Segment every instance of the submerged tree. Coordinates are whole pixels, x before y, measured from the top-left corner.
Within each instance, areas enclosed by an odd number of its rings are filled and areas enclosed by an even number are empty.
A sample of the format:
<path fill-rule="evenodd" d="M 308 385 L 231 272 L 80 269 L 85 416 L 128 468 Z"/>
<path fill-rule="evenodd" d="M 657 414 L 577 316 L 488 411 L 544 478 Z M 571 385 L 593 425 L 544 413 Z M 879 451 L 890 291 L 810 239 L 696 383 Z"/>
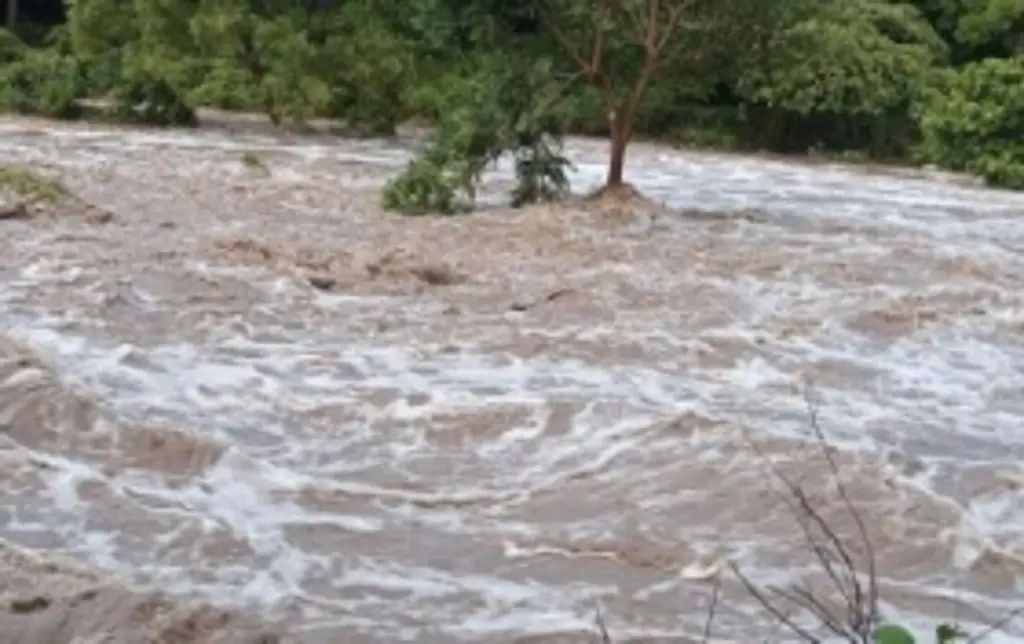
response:
<path fill-rule="evenodd" d="M 811 4 L 801 0 L 583 0 L 534 0 L 532 7 L 542 32 L 555 44 L 560 56 L 594 92 L 605 120 L 610 141 L 609 157 L 605 189 L 623 185 L 626 153 L 647 94 L 665 70 L 671 69 L 674 77 L 701 76 L 711 67 L 724 70 L 754 35 L 776 31 L 799 16 Z"/>
<path fill-rule="evenodd" d="M 541 26 L 554 40 L 563 53 L 577 67 L 577 72 L 596 93 L 606 121 L 610 139 L 609 162 L 605 186 L 611 188 L 623 184 L 627 147 L 633 134 L 634 120 L 646 93 L 666 59 L 685 54 L 678 32 L 692 28 L 701 13 L 700 0 L 537 0 L 535 7 Z"/>
<path fill-rule="evenodd" d="M 530 0 L 521 4 L 487 0 L 456 4 L 451 0 L 435 0 L 421 5 L 413 21 L 419 27 L 421 41 L 435 42 L 444 37 L 464 41 L 463 78 L 474 78 L 471 104 L 486 106 L 486 118 L 465 114 L 466 103 L 455 103 L 442 113 L 442 124 L 431 146 L 386 190 L 385 204 L 408 212 L 423 212 L 436 202 L 450 203 L 451 198 L 436 199 L 436 194 L 452 192 L 453 181 L 462 187 L 475 182 L 484 166 L 502 152 L 518 153 L 519 180 L 536 183 L 538 172 L 547 177 L 542 184 L 564 186 L 563 159 L 540 141 L 558 141 L 563 133 L 565 116 L 561 103 L 581 83 L 587 87 L 601 111 L 611 141 L 604 190 L 613 190 L 624 185 L 626 154 L 645 97 L 664 69 L 680 76 L 720 64 L 741 48 L 742 38 L 756 30 L 770 30 L 809 0 Z M 491 145 L 454 146 L 445 140 L 445 132 L 457 133 L 467 141 L 467 129 L 444 124 L 456 117 L 491 131 Z M 558 189 L 522 189 L 513 201 L 519 205 L 565 191 Z M 518 86 L 530 101 L 480 100 L 480 89 L 489 86 L 491 96 L 505 95 Z M 504 61 L 498 90 L 482 70 L 496 59 Z M 458 165 L 472 169 L 456 179 L 442 168 Z M 472 157 L 455 162 L 459 148 Z M 419 196 L 405 199 L 406 188 Z M 504 104 L 512 109 L 494 112 Z M 537 77 L 546 74 L 546 83 Z"/>

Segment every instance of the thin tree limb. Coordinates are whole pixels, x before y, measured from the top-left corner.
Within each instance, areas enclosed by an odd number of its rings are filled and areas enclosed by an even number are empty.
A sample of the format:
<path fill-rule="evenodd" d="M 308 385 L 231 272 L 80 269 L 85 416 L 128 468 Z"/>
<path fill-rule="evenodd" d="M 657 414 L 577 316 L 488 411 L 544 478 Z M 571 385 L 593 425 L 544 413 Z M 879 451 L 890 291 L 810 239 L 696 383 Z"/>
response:
<path fill-rule="evenodd" d="M 568 54 L 585 74 L 593 74 L 596 70 L 593 69 L 590 64 L 580 51 L 573 45 L 572 41 L 558 25 L 557 22 L 550 12 L 546 9 L 544 3 L 538 3 L 538 12 L 543 22 L 561 48 Z"/>
<path fill-rule="evenodd" d="M 709 644 L 712 634 L 713 624 L 721 591 L 721 576 L 716 573 L 711 601 L 709 606 L 704 628 L 702 640 L 702 644 Z"/>
<path fill-rule="evenodd" d="M 828 608 L 818 600 L 807 590 L 803 588 L 795 588 L 789 591 L 778 588 L 770 588 L 769 590 L 789 602 L 814 614 L 822 623 L 828 629 L 840 637 L 848 637 L 849 630 L 843 627 L 840 620 L 834 616 Z"/>
<path fill-rule="evenodd" d="M 807 588 L 799 587 L 789 590 L 768 587 L 767 592 L 778 601 L 783 601 L 813 615 L 822 627 L 851 644 L 867 644 L 871 642 L 878 619 L 878 591 L 875 555 L 863 518 L 852 500 L 840 473 L 839 467 L 821 427 L 816 407 L 809 393 L 805 390 L 812 435 L 827 464 L 829 475 L 833 479 L 844 508 L 852 517 L 868 558 L 868 576 L 866 593 L 850 552 L 843 540 L 814 506 L 801 484 L 783 472 L 751 441 L 751 446 L 774 477 L 788 493 L 784 497 L 784 502 L 796 519 L 810 550 L 845 602 L 847 611 L 846 620 L 841 619 Z M 746 589 L 763 608 L 806 642 L 817 642 L 818 638 L 798 625 L 774 603 L 769 595 L 753 586 L 748 579 L 737 573 Z"/>
<path fill-rule="evenodd" d="M 661 37 L 657 44 L 656 51 L 660 57 L 665 47 L 675 33 L 682 22 L 683 18 L 695 3 L 695 0 L 683 0 L 670 11 L 667 21 L 661 33 Z"/>
<path fill-rule="evenodd" d="M 820 543 L 811 530 L 810 524 L 814 523 L 826 535 L 826 539 L 841 548 L 842 544 L 810 502 L 800 485 L 794 482 L 770 462 L 769 458 L 752 441 L 749 446 L 758 455 L 774 477 L 781 482 L 787 489 L 789 496 L 783 496 L 783 501 L 792 514 L 803 532 L 806 543 L 843 598 L 847 606 L 853 605 L 853 596 L 846 583 L 858 583 L 850 567 L 852 563 L 842 562 L 847 566 L 850 580 L 843 580 L 833 566 L 833 558 L 842 559 L 838 554 L 830 554 L 828 549 Z"/>
<path fill-rule="evenodd" d="M 641 16 L 629 9 L 626 5 L 626 0 L 613 0 L 612 6 L 618 10 L 627 20 L 630 24 L 635 36 L 642 42 L 646 33 L 646 27 L 644 21 Z"/>
<path fill-rule="evenodd" d="M 602 644 L 612 644 L 612 640 L 608 630 L 599 604 L 595 602 L 595 621 L 601 640 Z"/>
<path fill-rule="evenodd" d="M 537 6 L 540 18 L 564 52 L 570 56 L 598 93 L 600 99 L 606 115 L 615 111 L 614 92 L 609 80 L 602 70 L 603 62 L 604 36 L 602 29 L 596 32 L 589 61 L 574 45 L 570 37 L 559 27 L 555 18 L 546 8 L 545 3 L 541 2 Z"/>
<path fill-rule="evenodd" d="M 590 70 L 601 70 L 603 66 L 604 45 L 606 33 L 606 27 L 604 19 L 609 5 L 610 0 L 601 0 L 598 10 L 595 11 L 593 20 L 595 33 L 591 56 Z"/>
<path fill-rule="evenodd" d="M 966 640 L 966 644 L 977 644 L 994 632 L 1000 630 L 1018 617 L 1024 616 L 1024 607 L 1013 610 L 1002 618 L 994 622 L 981 631 L 973 635 Z"/>
<path fill-rule="evenodd" d="M 735 563 L 730 562 L 729 566 L 749 594 L 768 612 L 780 623 L 784 625 L 808 644 L 821 644 L 821 640 L 792 620 L 790 616 L 779 609 L 769 600 L 763 594 L 750 579 L 743 574 Z"/>
<path fill-rule="evenodd" d="M 810 382 L 805 389 L 805 398 L 810 416 L 810 423 L 811 429 L 828 464 L 835 481 L 837 490 L 844 504 L 854 520 L 861 538 L 867 559 L 868 571 L 868 595 L 867 599 L 869 614 L 864 616 L 868 619 L 866 624 L 859 624 L 855 626 L 859 634 L 869 635 L 876 617 L 879 593 L 878 588 L 875 555 L 866 527 L 860 514 L 854 505 L 840 476 L 838 467 L 820 425 L 817 407 L 811 396 Z M 860 593 L 859 583 L 855 588 Z"/>

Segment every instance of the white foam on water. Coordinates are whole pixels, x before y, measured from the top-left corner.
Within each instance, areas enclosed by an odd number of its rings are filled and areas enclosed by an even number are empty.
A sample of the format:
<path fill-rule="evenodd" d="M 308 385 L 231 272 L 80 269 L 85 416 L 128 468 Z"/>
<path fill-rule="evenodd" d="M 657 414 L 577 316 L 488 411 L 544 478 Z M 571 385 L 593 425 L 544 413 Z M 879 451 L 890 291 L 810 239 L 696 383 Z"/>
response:
<path fill-rule="evenodd" d="M 391 305 L 389 298 L 318 294 L 305 305 L 296 280 L 193 262 L 191 270 L 234 277 L 260 290 L 264 314 L 315 305 L 337 317 L 272 326 L 243 318 L 209 320 L 203 327 L 143 345 L 103 334 L 103 321 L 76 310 L 35 310 L 26 294 L 43 283 L 99 280 L 98 268 L 67 268 L 41 259 L 0 287 L 0 301 L 13 303 L 4 331 L 42 357 L 71 389 L 89 392 L 117 423 L 161 423 L 225 448 L 218 460 L 183 485 L 137 469 L 108 475 L 86 458 L 32 452 L 52 469 L 34 519 L 16 526 L 47 528 L 45 508 L 77 531 L 96 509 L 78 491 L 82 481 L 104 480 L 115 497 L 148 522 L 168 521 L 201 546 L 223 536 L 249 549 L 222 561 L 164 537 L 165 556 L 146 559 L 123 543 L 118 521 L 94 516 L 85 535 L 61 528 L 64 548 L 107 570 L 177 590 L 259 604 L 270 610 L 298 603 L 308 626 L 372 632 L 383 639 L 408 637 L 411 623 L 466 640 L 591 628 L 590 602 L 617 592 L 609 583 L 532 579 L 500 567 L 508 544 L 578 535 L 593 537 L 633 528 L 670 534 L 698 550 L 714 548 L 707 534 L 725 526 L 689 525 L 671 514 L 689 498 L 712 495 L 714 484 L 695 490 L 673 489 L 673 470 L 716 467 L 724 488 L 750 474 L 735 453 L 736 434 L 705 429 L 668 438 L 657 423 L 683 412 L 771 436 L 804 436 L 807 408 L 797 393 L 808 364 L 831 362 L 868 374 L 860 387 L 817 387 L 829 433 L 846 450 L 905 452 L 921 459 L 929 474 L 944 466 L 992 462 L 1015 468 L 1024 454 L 1024 408 L 1007 403 L 992 412 L 1000 391 L 1024 391 L 1024 346 L 999 335 L 1001 325 L 1020 321 L 1020 302 L 1006 283 L 988 285 L 994 315 L 942 324 L 884 343 L 849 330 L 849 317 L 900 296 L 953 297 L 975 286 L 925 285 L 909 274 L 852 293 L 809 270 L 792 267 L 773 277 L 708 278 L 706 282 L 728 296 L 727 324 L 695 337 L 639 313 L 623 312 L 612 326 L 527 329 L 555 340 L 568 336 L 599 343 L 625 339 L 679 353 L 656 364 L 599 364 L 568 358 L 500 356 L 487 348 L 487 327 L 457 352 L 355 333 L 342 319 Z M 837 166 L 814 167 L 721 155 L 668 153 L 631 165 L 631 178 L 642 191 L 677 207 L 711 210 L 752 208 L 817 224 L 824 220 L 890 228 L 937 253 L 989 262 L 1009 276 L 1024 274 L 1024 261 L 1011 245 L 1024 239 L 1024 196 L 908 178 L 873 176 Z M 123 131 L 53 130 L 52 145 L 83 146 L 68 164 L 93 164 L 117 149 L 142 154 L 156 146 L 235 153 L 257 149 L 298 158 L 299 165 L 274 171 L 283 180 L 303 178 L 304 165 L 324 158 L 399 168 L 408 154 L 374 145 L 284 144 L 270 137 Z M 963 520 L 946 535 L 954 544 L 951 565 L 967 569 L 992 548 L 1017 557 L 1024 551 L 1024 502 L 1018 492 L 977 495 L 962 504 L 927 489 L 958 508 Z M 477 427 L 471 440 L 446 444 L 432 420 L 447 415 L 480 415 L 505 404 L 524 413 L 500 428 Z M 594 142 L 576 142 L 578 190 L 599 184 L 605 170 Z M 719 340 L 747 347 L 732 364 L 705 366 L 685 355 Z M 662 291 L 701 278 L 681 266 L 635 276 L 637 282 Z M 331 530 L 336 551 L 327 553 L 288 535 L 296 528 Z M 772 327 L 781 316 L 816 321 L 819 330 L 785 337 Z M 661 613 L 643 627 L 619 623 L 622 633 L 678 634 Z M 34 137 L 4 153 L 32 159 L 54 155 Z M 837 241 L 836 258 L 848 253 L 861 263 L 886 256 L 888 248 L 845 248 Z M 562 430 L 547 429 L 559 403 L 573 406 L 572 422 Z M 572 503 L 544 505 L 575 484 L 584 486 Z M 636 582 L 635 596 L 656 595 L 666 582 Z M 165 306 L 158 297 L 136 290 L 147 312 Z M 1005 606 L 1005 598 L 977 597 L 978 605 Z M 760 233 L 740 228 L 728 234 L 742 240 Z M 829 243 L 824 234 L 808 233 L 811 245 Z M 187 173 L 220 172 L 214 162 Z M 932 622 L 900 615 L 921 628 Z"/>

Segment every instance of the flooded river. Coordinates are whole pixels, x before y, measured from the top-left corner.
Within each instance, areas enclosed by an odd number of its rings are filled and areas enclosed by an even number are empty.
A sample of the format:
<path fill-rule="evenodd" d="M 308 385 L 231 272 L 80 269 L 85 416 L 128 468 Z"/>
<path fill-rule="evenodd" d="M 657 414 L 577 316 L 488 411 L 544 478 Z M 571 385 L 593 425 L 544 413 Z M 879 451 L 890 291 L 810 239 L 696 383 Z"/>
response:
<path fill-rule="evenodd" d="M 303 642 L 593 642 L 595 605 L 616 641 L 700 641 L 717 565 L 731 560 L 757 584 L 819 583 L 822 577 L 766 463 L 804 479 L 840 534 L 855 535 L 808 433 L 808 395 L 814 399 L 851 496 L 868 527 L 879 570 L 883 612 L 925 629 L 942 618 L 976 626 L 1024 605 L 1024 196 L 927 178 L 774 160 L 677 152 L 638 143 L 630 152 L 628 179 L 669 211 L 610 213 L 579 205 L 508 212 L 495 207 L 471 217 L 406 219 L 379 212 L 376 191 L 411 155 L 401 143 L 109 128 L 11 120 L 0 122 L 0 161 L 54 169 L 75 195 L 114 216 L 109 221 L 69 216 L 0 222 L 0 499 L 0 537 L 42 553 L 61 553 L 115 579 L 260 613 Z M 725 575 L 713 632 L 720 641 L 766 641 L 777 631 L 732 577 Z M 578 192 L 596 187 L 603 173 L 604 144 L 580 139 L 570 144 Z M 1024 642 L 1024 623 L 989 638 L 993 642 Z"/>

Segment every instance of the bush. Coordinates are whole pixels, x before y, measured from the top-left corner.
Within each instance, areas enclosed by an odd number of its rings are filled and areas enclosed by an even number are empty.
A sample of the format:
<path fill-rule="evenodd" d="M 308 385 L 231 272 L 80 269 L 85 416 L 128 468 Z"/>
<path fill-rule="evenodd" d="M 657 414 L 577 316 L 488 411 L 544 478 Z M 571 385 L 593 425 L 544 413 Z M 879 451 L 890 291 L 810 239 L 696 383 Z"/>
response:
<path fill-rule="evenodd" d="M 70 56 L 63 55 L 53 50 L 29 50 L 25 56 L 0 68 L 0 107 L 12 111 L 55 118 L 76 118 L 80 113 L 79 99 L 84 97 L 85 84 L 78 61 Z"/>
<path fill-rule="evenodd" d="M 750 128 L 741 137 L 747 141 L 758 141 L 766 148 L 786 152 L 803 152 L 811 148 L 835 152 L 860 149 L 875 157 L 902 157 L 914 136 L 912 110 L 920 87 L 926 86 L 947 54 L 944 44 L 921 15 L 910 5 L 851 0 L 814 13 L 810 18 L 798 22 L 750 52 L 750 61 L 740 73 L 734 90 L 747 103 Z"/>
<path fill-rule="evenodd" d="M 7 65 L 19 60 L 25 55 L 27 48 L 23 42 L 15 35 L 6 29 L 0 28 L 0 65 Z"/>
<path fill-rule="evenodd" d="M 992 58 L 968 65 L 958 71 L 948 73 L 943 84 L 925 98 L 918 114 L 922 140 L 918 153 L 922 160 L 953 170 L 969 172 L 983 177 L 989 184 L 1024 190 L 1024 58 L 1006 59 Z"/>
<path fill-rule="evenodd" d="M 478 183 L 485 168 L 507 152 L 514 157 L 517 184 L 510 194 L 511 206 L 516 207 L 560 197 L 568 191 L 567 169 L 569 162 L 561 153 L 557 111 L 553 109 L 560 95 L 551 87 L 549 71 L 541 67 L 510 68 L 505 61 L 494 59 L 486 62 L 477 73 L 464 78 L 450 78 L 442 95 L 420 98 L 423 102 L 434 101 L 444 113 L 426 148 L 419 157 L 408 165 L 405 172 L 387 184 L 384 194 L 384 207 L 407 214 L 452 213 L 460 206 L 472 207 Z"/>
<path fill-rule="evenodd" d="M 114 85 L 109 95 L 114 104 L 114 115 L 121 120 L 160 126 L 194 126 L 199 122 L 185 87 L 184 77 L 187 70 L 187 61 L 178 59 L 168 59 L 146 50 L 139 44 L 133 44 L 122 51 L 120 60 L 113 71 Z"/>
<path fill-rule="evenodd" d="M 402 174 L 387 183 L 383 192 L 383 205 L 386 209 L 393 210 L 408 215 L 423 215 L 431 213 L 450 214 L 456 212 L 459 189 L 459 183 L 454 173 L 446 172 L 443 164 L 425 155 L 410 162 Z"/>

